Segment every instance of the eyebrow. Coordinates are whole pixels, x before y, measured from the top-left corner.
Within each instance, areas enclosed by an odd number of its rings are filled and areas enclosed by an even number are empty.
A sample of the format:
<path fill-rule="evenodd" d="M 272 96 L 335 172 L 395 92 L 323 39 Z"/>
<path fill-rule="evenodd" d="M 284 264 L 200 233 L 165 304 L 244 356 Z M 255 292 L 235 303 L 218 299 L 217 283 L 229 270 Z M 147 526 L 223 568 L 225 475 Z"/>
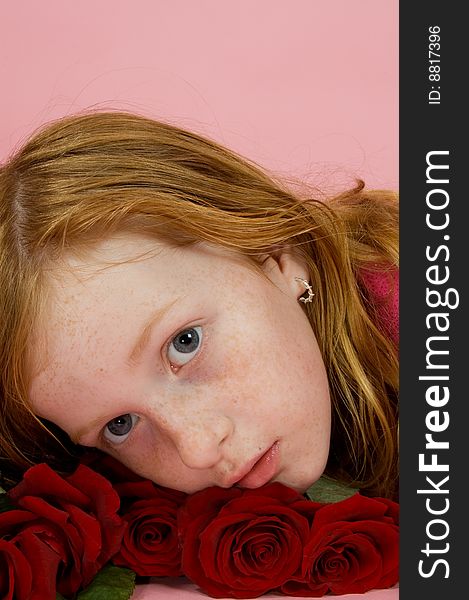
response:
<path fill-rule="evenodd" d="M 152 331 L 155 326 L 160 323 L 167 313 L 180 298 L 177 298 L 163 307 L 158 309 L 153 313 L 148 321 L 144 326 L 141 331 L 134 346 L 125 362 L 131 366 L 137 365 L 150 340 Z"/>
<path fill-rule="evenodd" d="M 177 297 L 175 300 L 153 312 L 146 324 L 142 328 L 135 344 L 125 362 L 130 366 L 135 366 L 137 365 L 151 338 L 153 328 L 161 322 L 164 317 L 172 307 L 181 298 Z M 76 444 L 80 443 L 80 439 L 93 430 L 103 422 L 106 416 L 101 416 L 96 418 L 73 434 L 69 434 L 70 439 Z"/>

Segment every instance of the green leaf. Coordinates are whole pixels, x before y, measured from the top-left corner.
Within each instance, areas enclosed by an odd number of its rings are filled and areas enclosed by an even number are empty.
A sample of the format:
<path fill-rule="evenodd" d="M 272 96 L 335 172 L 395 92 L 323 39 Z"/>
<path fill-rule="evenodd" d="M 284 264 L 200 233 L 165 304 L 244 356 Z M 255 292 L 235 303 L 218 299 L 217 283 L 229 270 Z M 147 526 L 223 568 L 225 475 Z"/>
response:
<path fill-rule="evenodd" d="M 310 500 L 323 503 L 332 503 L 344 500 L 356 494 L 359 490 L 356 488 L 351 487 L 333 480 L 323 475 L 319 480 L 312 485 L 305 493 Z"/>
<path fill-rule="evenodd" d="M 11 503 L 8 496 L 4 490 L 1 490 L 0 495 L 0 513 L 5 512 L 11 510 L 15 508 Z"/>
<path fill-rule="evenodd" d="M 89 586 L 77 595 L 77 600 L 129 600 L 133 593 L 135 588 L 135 572 L 129 569 L 111 565 L 107 565 L 97 574 Z"/>
<path fill-rule="evenodd" d="M 67 600 L 64 597 L 57 592 L 56 593 L 56 600 Z"/>

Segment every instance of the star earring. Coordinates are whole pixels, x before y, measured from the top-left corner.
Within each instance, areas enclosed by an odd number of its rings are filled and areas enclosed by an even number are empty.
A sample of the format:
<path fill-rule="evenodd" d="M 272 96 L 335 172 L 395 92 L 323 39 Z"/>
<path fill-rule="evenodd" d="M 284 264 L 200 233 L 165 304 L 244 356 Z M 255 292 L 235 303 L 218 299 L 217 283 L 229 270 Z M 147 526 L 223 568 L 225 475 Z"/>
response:
<path fill-rule="evenodd" d="M 300 277 L 295 277 L 295 280 L 303 284 L 308 294 L 307 298 L 301 297 L 298 300 L 303 303 L 311 303 L 314 295 L 312 286 L 304 279 Z"/>

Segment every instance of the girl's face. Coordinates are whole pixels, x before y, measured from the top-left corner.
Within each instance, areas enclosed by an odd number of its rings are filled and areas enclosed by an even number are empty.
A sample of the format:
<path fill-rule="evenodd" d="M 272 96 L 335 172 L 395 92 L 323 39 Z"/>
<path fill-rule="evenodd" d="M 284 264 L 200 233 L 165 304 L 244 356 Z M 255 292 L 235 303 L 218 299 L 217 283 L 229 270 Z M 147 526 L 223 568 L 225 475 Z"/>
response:
<path fill-rule="evenodd" d="M 205 244 L 179 250 L 136 234 L 114 236 L 95 248 L 86 261 L 68 257 L 66 268 L 57 268 L 50 278 L 50 296 L 41 333 L 46 345 L 32 351 L 44 359 L 34 377 L 29 394 L 36 414 L 57 424 L 78 444 L 97 447 L 117 458 L 135 472 L 162 485 L 190 493 L 212 486 L 257 487 L 275 480 L 303 492 L 322 475 L 328 457 L 330 433 L 330 402 L 327 375 L 313 331 L 298 299 L 306 290 L 294 277 L 308 278 L 306 268 L 298 258 L 284 253 L 275 258 L 268 256 L 262 266 L 267 278 L 247 265 L 246 261 L 224 249 Z"/>

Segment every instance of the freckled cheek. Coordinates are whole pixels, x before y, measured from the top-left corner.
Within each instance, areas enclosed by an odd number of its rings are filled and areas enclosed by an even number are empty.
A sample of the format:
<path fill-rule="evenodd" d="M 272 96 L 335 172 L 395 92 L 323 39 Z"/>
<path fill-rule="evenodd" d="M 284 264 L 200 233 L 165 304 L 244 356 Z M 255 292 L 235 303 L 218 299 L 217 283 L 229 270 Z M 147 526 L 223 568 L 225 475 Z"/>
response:
<path fill-rule="evenodd" d="M 194 492 L 210 485 L 211 479 L 205 479 L 206 475 L 189 469 L 182 463 L 175 447 L 156 436 L 148 438 L 139 439 L 137 443 L 128 451 L 116 457 L 137 474 L 151 480 L 160 485 L 190 493 Z"/>
<path fill-rule="evenodd" d="M 279 364 L 278 370 L 272 369 L 272 377 L 261 386 L 261 396 L 266 403 L 265 408 L 265 416 L 266 422 L 276 422 L 282 431 L 302 431 L 309 430 L 314 436 L 329 437 L 331 405 L 327 376 L 319 353 L 312 352 L 308 355 L 299 356 L 295 353 L 291 356 L 286 355 L 286 359 L 281 368 Z"/>
<path fill-rule="evenodd" d="M 272 410 L 283 412 L 287 412 L 289 399 L 295 379 L 290 376 L 294 363 L 280 349 L 275 343 L 271 347 L 270 342 L 260 335 L 248 335 L 240 335 L 231 339 L 231 343 L 224 348 L 210 363 L 214 367 L 209 378 L 211 382 L 212 390 L 218 398 L 221 406 L 225 406 L 235 418 L 241 416 L 249 419 L 262 418 L 270 418 Z"/>
<path fill-rule="evenodd" d="M 129 440 L 130 444 L 120 449 L 117 447 L 115 456 L 136 473 L 144 477 L 157 481 L 161 481 L 161 474 L 166 472 L 171 469 L 171 465 L 174 458 L 168 450 L 167 446 L 163 442 L 163 438 L 154 429 L 150 423 L 144 423 L 133 440 Z"/>

